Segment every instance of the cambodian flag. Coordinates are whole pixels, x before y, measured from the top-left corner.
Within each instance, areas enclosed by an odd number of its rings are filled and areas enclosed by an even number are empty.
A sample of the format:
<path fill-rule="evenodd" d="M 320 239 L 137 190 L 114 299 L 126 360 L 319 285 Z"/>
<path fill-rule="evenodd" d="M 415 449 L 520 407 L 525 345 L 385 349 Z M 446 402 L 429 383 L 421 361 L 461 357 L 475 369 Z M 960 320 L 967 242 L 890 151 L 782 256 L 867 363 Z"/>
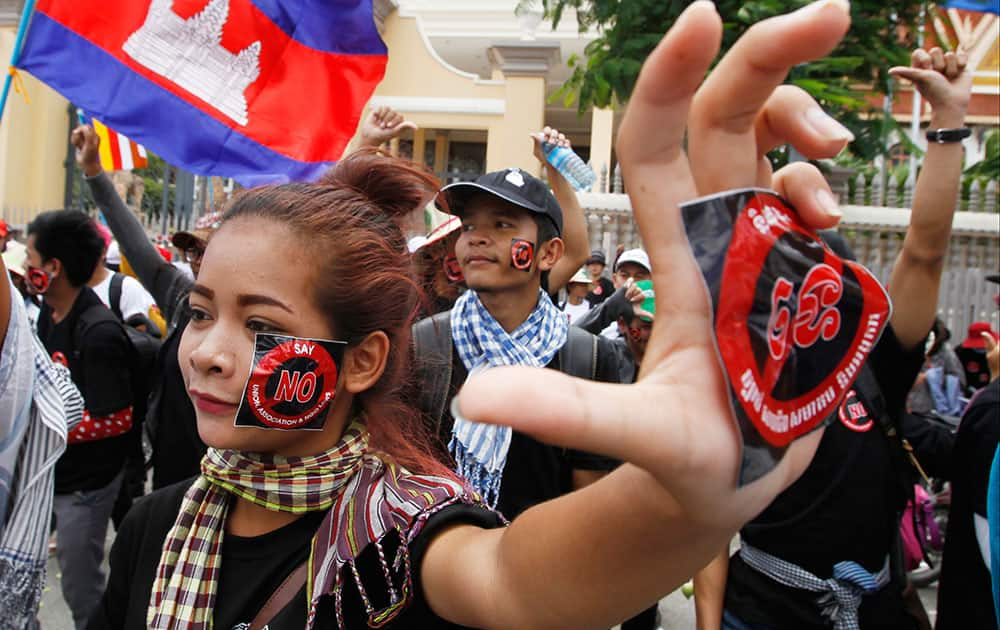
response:
<path fill-rule="evenodd" d="M 361 111 L 384 74 L 388 52 L 374 25 L 371 0 L 39 0 L 18 65 L 112 128 L 141 143 L 171 163 L 197 174 L 233 177 L 245 185 L 315 178 L 339 158 L 355 131 Z"/>
<path fill-rule="evenodd" d="M 983 12 L 988 12 L 996 14 L 1000 14 L 1000 0 L 954 0 L 941 3 L 939 6 L 946 8 L 962 9 Z"/>

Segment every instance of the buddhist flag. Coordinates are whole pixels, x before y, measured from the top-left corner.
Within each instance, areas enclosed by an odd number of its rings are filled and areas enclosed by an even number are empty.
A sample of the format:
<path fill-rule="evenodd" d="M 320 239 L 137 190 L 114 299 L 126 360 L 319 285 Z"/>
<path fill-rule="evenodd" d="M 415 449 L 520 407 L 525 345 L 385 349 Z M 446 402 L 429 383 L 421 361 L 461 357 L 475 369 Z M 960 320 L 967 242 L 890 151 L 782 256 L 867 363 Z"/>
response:
<path fill-rule="evenodd" d="M 123 135 L 116 132 L 93 117 L 90 121 L 100 140 L 100 158 L 102 167 L 105 171 L 124 170 L 129 170 L 137 168 L 144 168 L 149 164 L 145 148 Z"/>
<path fill-rule="evenodd" d="M 38 0 L 17 66 L 35 76 L 117 132 L 139 142 L 170 163 L 195 174 L 233 177 L 243 185 L 315 179 L 340 157 L 355 131 L 363 108 L 384 74 L 388 52 L 375 27 L 371 0 Z"/>

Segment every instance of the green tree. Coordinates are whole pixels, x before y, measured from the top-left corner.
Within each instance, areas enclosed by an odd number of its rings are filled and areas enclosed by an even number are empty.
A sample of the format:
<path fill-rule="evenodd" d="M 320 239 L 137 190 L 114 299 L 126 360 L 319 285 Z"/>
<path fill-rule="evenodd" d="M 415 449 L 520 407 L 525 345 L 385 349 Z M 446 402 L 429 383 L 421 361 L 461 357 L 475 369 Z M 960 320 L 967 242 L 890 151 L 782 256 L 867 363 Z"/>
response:
<path fill-rule="evenodd" d="M 787 81 L 806 90 L 829 112 L 852 130 L 857 138 L 851 147 L 854 153 L 867 159 L 884 152 L 885 138 L 898 126 L 891 118 L 883 116 L 881 108 L 868 103 L 864 98 L 868 85 L 877 93 L 890 94 L 893 80 L 887 72 L 891 66 L 909 64 L 909 54 L 914 45 L 917 22 L 922 2 L 917 0 L 882 1 L 878 0 L 852 0 L 851 5 L 852 27 L 840 46 L 826 59 L 802 65 L 793 70 Z M 626 102 L 633 88 L 643 61 L 690 2 L 686 0 L 522 0 L 519 10 L 541 3 L 547 15 L 558 25 L 566 9 L 575 9 L 580 32 L 595 28 L 600 35 L 585 48 L 585 58 L 571 56 L 568 61 L 573 73 L 557 94 L 569 105 L 576 101 L 579 111 Z M 753 23 L 807 5 L 807 0 L 715 0 L 716 7 L 724 22 L 722 50 L 726 51 Z"/>

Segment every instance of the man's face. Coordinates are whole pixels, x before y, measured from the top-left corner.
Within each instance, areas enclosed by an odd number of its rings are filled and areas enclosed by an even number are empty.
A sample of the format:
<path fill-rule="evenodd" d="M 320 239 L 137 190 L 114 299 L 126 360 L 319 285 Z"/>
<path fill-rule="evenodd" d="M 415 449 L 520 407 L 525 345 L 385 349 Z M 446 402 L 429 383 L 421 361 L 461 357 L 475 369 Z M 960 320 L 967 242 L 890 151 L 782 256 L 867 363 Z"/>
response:
<path fill-rule="evenodd" d="M 636 263 L 630 262 L 624 262 L 619 264 L 615 276 L 615 282 L 616 288 L 622 286 L 626 281 L 630 279 L 634 282 L 650 279 L 650 273 L 648 269 Z"/>
<path fill-rule="evenodd" d="M 638 317 L 633 317 L 631 321 L 626 323 L 623 317 L 618 319 L 619 331 L 625 340 L 637 364 L 641 364 L 645 353 L 653 326 L 652 322 L 646 321 Z"/>
<path fill-rule="evenodd" d="M 580 298 L 585 298 L 589 292 L 590 288 L 589 284 L 578 282 L 574 282 L 567 285 L 567 291 L 570 296 Z"/>
<path fill-rule="evenodd" d="M 467 202 L 461 214 L 462 226 L 460 235 L 456 244 L 456 254 L 467 284 L 472 289 L 479 291 L 494 291 L 511 289 L 539 283 L 540 272 L 547 264 L 540 268 L 539 260 L 543 253 L 537 242 L 537 226 L 529 211 L 510 204 L 491 195 L 476 195 Z M 512 266 L 512 243 L 513 239 L 522 239 L 534 244 L 535 248 L 533 259 L 527 271 L 516 269 Z"/>
<path fill-rule="evenodd" d="M 596 278 L 602 274 L 605 267 L 604 263 L 597 262 L 589 263 L 587 266 L 588 271 L 592 278 Z"/>

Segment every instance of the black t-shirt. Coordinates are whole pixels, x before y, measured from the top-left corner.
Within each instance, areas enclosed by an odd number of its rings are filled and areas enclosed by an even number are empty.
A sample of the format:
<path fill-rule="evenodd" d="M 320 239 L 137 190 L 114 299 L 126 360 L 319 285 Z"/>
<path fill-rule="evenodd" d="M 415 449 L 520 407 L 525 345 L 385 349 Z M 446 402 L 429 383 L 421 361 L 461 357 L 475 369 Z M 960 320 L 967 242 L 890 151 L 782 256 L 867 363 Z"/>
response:
<path fill-rule="evenodd" d="M 195 410 L 187 393 L 178 361 L 178 349 L 181 336 L 190 318 L 190 310 L 185 308 L 179 315 L 179 321 L 162 346 L 157 358 L 156 369 L 159 379 L 153 395 L 154 404 L 151 408 L 150 423 L 155 425 L 152 460 L 153 468 L 153 488 L 158 489 L 200 474 L 200 462 L 207 448 L 198 434 Z"/>
<path fill-rule="evenodd" d="M 960 423 L 954 449 L 954 468 L 951 501 L 938 594 L 937 630 L 977 628 L 985 630 L 997 628 L 991 590 L 991 576 L 980 552 L 974 528 L 974 514 L 987 517 L 987 488 L 993 459 L 1000 440 L 1000 380 L 994 380 L 973 400 Z"/>
<path fill-rule="evenodd" d="M 117 629 L 138 630 L 146 628 L 146 614 L 164 541 L 177 516 L 184 494 L 193 480 L 188 480 L 154 492 L 141 500 L 131 510 L 120 528 L 110 554 L 111 573 L 105 593 L 88 626 L 89 630 Z M 311 541 L 325 514 L 321 512 L 306 515 L 292 523 L 262 536 L 247 538 L 226 534 L 223 538 L 222 558 L 213 626 L 220 630 L 244 630 L 281 583 L 295 568 L 308 559 Z M 435 615 L 429 608 L 420 583 L 420 566 L 426 548 L 437 532 L 452 524 L 463 523 L 488 528 L 502 526 L 498 516 L 482 508 L 459 504 L 444 508 L 432 516 L 409 548 L 414 590 L 406 610 L 383 628 L 414 629 L 459 627 Z M 388 600 L 388 592 L 379 592 L 373 587 L 386 584 L 376 547 L 370 545 L 358 558 L 357 567 L 374 605 L 384 605 Z M 269 630 L 300 630 L 305 627 L 307 611 L 306 591 L 304 586 L 292 601 L 268 624 Z M 368 627 L 362 601 L 353 580 L 346 580 L 343 593 L 344 626 L 349 629 Z M 319 603 L 314 627 L 318 630 L 337 628 L 334 605 L 331 597 L 323 597 Z M 387 558 L 396 558 L 399 538 L 386 537 L 384 551 Z"/>
<path fill-rule="evenodd" d="M 514 430 L 508 452 L 496 509 L 511 521 L 530 507 L 566 494 L 573 490 L 572 476 L 573 470 L 592 470 L 605 471 L 614 469 L 620 462 L 602 456 L 545 444 Z M 452 378 L 443 417 L 438 425 L 429 429 L 438 436 L 438 449 L 448 466 L 454 470 L 455 465 L 448 454 L 447 445 L 451 438 L 454 421 L 450 413 L 450 402 L 467 378 L 468 373 L 456 350 L 452 348 L 453 367 Z M 597 381 L 619 383 L 617 358 L 610 340 L 598 336 L 598 346 L 596 371 Z M 560 366 L 558 353 L 545 368 L 558 370 Z"/>
<path fill-rule="evenodd" d="M 133 405 L 130 382 L 129 360 L 131 347 L 122 325 L 91 289 L 84 286 L 66 317 L 56 325 L 53 321 L 51 308 L 44 303 L 39 317 L 38 334 L 50 356 L 66 357 L 73 381 L 84 397 L 85 407 L 92 417 L 106 416 Z M 129 435 L 124 435 L 101 440 L 70 444 L 58 461 L 55 470 L 55 494 L 66 494 L 77 491 L 92 490 L 106 486 L 122 468 L 128 449 Z M 92 309 L 98 309 L 107 316 L 88 328 L 84 339 L 75 339 L 80 315 Z"/>
<path fill-rule="evenodd" d="M 859 379 L 824 434 L 813 461 L 799 480 L 777 497 L 768 508 L 741 531 L 741 539 L 762 550 L 796 564 L 822 579 L 831 578 L 833 565 L 843 560 L 855 560 L 872 573 L 880 572 L 898 531 L 898 515 L 905 503 L 904 485 L 890 452 L 889 443 L 876 415 L 880 406 L 897 423 L 908 392 L 923 362 L 923 346 L 904 351 L 889 326 L 862 369 L 871 370 L 871 377 Z M 829 627 L 820 616 L 815 594 L 782 586 L 745 565 L 737 554 L 731 558 L 724 607 L 747 623 L 801 629 Z M 861 628 L 905 628 L 899 584 L 891 584 L 877 594 L 864 597 L 860 611 Z"/>
<path fill-rule="evenodd" d="M 593 306 L 601 303 L 613 294 L 615 290 L 612 281 L 602 276 L 598 279 L 598 282 L 586 296 L 587 301 Z"/>

